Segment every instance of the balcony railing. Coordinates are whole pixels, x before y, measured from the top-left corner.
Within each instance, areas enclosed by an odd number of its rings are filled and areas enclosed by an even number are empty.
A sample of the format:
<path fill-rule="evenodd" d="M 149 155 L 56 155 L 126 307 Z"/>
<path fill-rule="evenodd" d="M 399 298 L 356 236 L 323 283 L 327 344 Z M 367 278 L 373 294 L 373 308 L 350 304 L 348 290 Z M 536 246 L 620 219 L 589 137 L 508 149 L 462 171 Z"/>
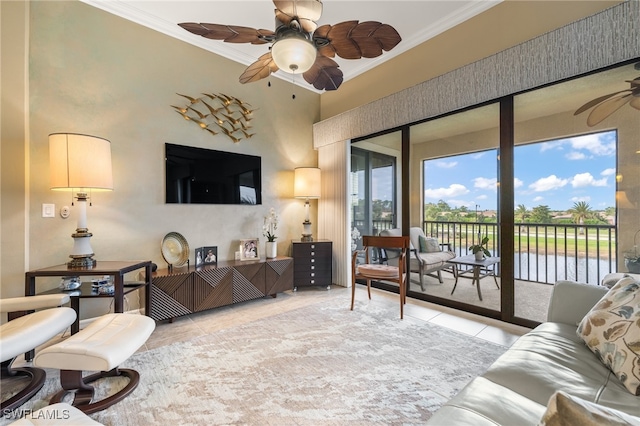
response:
<path fill-rule="evenodd" d="M 540 282 L 552 284 L 559 280 L 570 280 L 594 284 L 598 284 L 606 274 L 617 271 L 616 252 L 616 240 L 615 225 L 564 225 L 527 223 L 514 226 L 514 279 Z M 485 235 L 489 237 L 488 249 L 493 254 L 499 254 L 498 226 L 494 223 L 470 222 L 447 222 L 425 221 L 423 227 L 425 234 L 438 237 L 441 242 L 449 242 L 459 256 L 470 254 L 468 247 L 479 242 Z"/>

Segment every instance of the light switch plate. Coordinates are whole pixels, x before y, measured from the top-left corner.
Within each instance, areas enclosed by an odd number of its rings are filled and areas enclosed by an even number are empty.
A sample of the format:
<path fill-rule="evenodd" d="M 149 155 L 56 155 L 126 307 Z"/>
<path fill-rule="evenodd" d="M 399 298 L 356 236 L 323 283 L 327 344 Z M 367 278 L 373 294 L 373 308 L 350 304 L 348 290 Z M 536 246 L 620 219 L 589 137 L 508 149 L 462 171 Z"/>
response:
<path fill-rule="evenodd" d="M 45 218 L 54 218 L 55 216 L 55 204 L 42 204 L 42 217 Z"/>

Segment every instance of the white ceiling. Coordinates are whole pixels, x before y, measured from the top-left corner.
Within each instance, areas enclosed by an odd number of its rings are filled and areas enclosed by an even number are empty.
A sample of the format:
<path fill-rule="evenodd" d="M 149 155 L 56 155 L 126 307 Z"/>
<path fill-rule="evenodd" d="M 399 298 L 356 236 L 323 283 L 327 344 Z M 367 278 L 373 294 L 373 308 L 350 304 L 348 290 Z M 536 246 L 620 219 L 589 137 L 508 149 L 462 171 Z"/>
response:
<path fill-rule="evenodd" d="M 235 25 L 263 29 L 275 30 L 274 5 L 271 0 L 203 0 L 191 1 L 163 0 L 80 0 L 86 3 L 114 14 L 248 66 L 269 49 L 267 45 L 238 44 L 206 39 L 188 32 L 176 24 L 183 22 L 193 22 Z M 402 1 L 380 0 L 323 0 L 323 15 L 317 23 L 334 25 L 340 22 L 351 20 L 383 22 L 390 25 L 398 31 L 402 39 L 399 45 L 377 58 L 353 60 L 336 58 L 344 75 L 344 81 L 351 79 L 488 9 L 498 4 L 503 0 L 422 0 Z M 291 76 L 280 71 L 274 75 L 290 81 Z M 315 91 L 312 86 L 299 79 L 300 86 Z"/>

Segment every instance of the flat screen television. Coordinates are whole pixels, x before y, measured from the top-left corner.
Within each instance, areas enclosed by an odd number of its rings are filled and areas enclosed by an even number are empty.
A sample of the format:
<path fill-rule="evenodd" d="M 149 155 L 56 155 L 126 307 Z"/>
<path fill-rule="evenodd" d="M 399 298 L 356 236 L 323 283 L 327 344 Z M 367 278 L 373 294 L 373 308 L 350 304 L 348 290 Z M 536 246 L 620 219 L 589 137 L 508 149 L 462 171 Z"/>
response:
<path fill-rule="evenodd" d="M 219 204 L 262 204 L 261 195 L 261 157 L 166 143 L 165 147 L 166 203 Z"/>

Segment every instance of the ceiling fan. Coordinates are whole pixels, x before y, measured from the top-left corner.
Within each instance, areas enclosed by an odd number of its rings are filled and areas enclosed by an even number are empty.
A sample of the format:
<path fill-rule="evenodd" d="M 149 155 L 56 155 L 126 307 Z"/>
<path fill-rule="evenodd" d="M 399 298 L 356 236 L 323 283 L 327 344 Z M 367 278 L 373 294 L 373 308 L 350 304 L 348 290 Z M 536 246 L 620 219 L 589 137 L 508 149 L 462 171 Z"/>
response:
<path fill-rule="evenodd" d="M 343 82 L 343 74 L 338 65 L 333 59 L 336 55 L 345 59 L 374 58 L 392 49 L 401 41 L 401 37 L 395 29 L 389 25 L 373 21 L 360 22 L 356 20 L 347 21 L 332 25 L 323 25 L 319 27 L 316 22 L 322 14 L 323 5 L 321 0 L 273 0 L 275 7 L 276 31 L 229 25 L 191 22 L 178 24 L 183 29 L 206 38 L 233 43 L 272 44 L 269 51 L 248 67 L 239 78 L 240 83 L 256 82 L 279 70 L 294 74 L 302 74 L 305 80 L 319 90 L 336 90 Z"/>
<path fill-rule="evenodd" d="M 640 110 L 640 75 L 632 80 L 624 80 L 630 84 L 630 88 L 598 97 L 588 102 L 575 111 L 574 115 L 580 114 L 593 107 L 593 109 L 587 119 L 587 125 L 591 127 L 596 125 L 602 121 L 622 107 L 627 103 L 636 110 Z M 635 70 L 640 70 L 640 61 L 634 65 Z"/>

